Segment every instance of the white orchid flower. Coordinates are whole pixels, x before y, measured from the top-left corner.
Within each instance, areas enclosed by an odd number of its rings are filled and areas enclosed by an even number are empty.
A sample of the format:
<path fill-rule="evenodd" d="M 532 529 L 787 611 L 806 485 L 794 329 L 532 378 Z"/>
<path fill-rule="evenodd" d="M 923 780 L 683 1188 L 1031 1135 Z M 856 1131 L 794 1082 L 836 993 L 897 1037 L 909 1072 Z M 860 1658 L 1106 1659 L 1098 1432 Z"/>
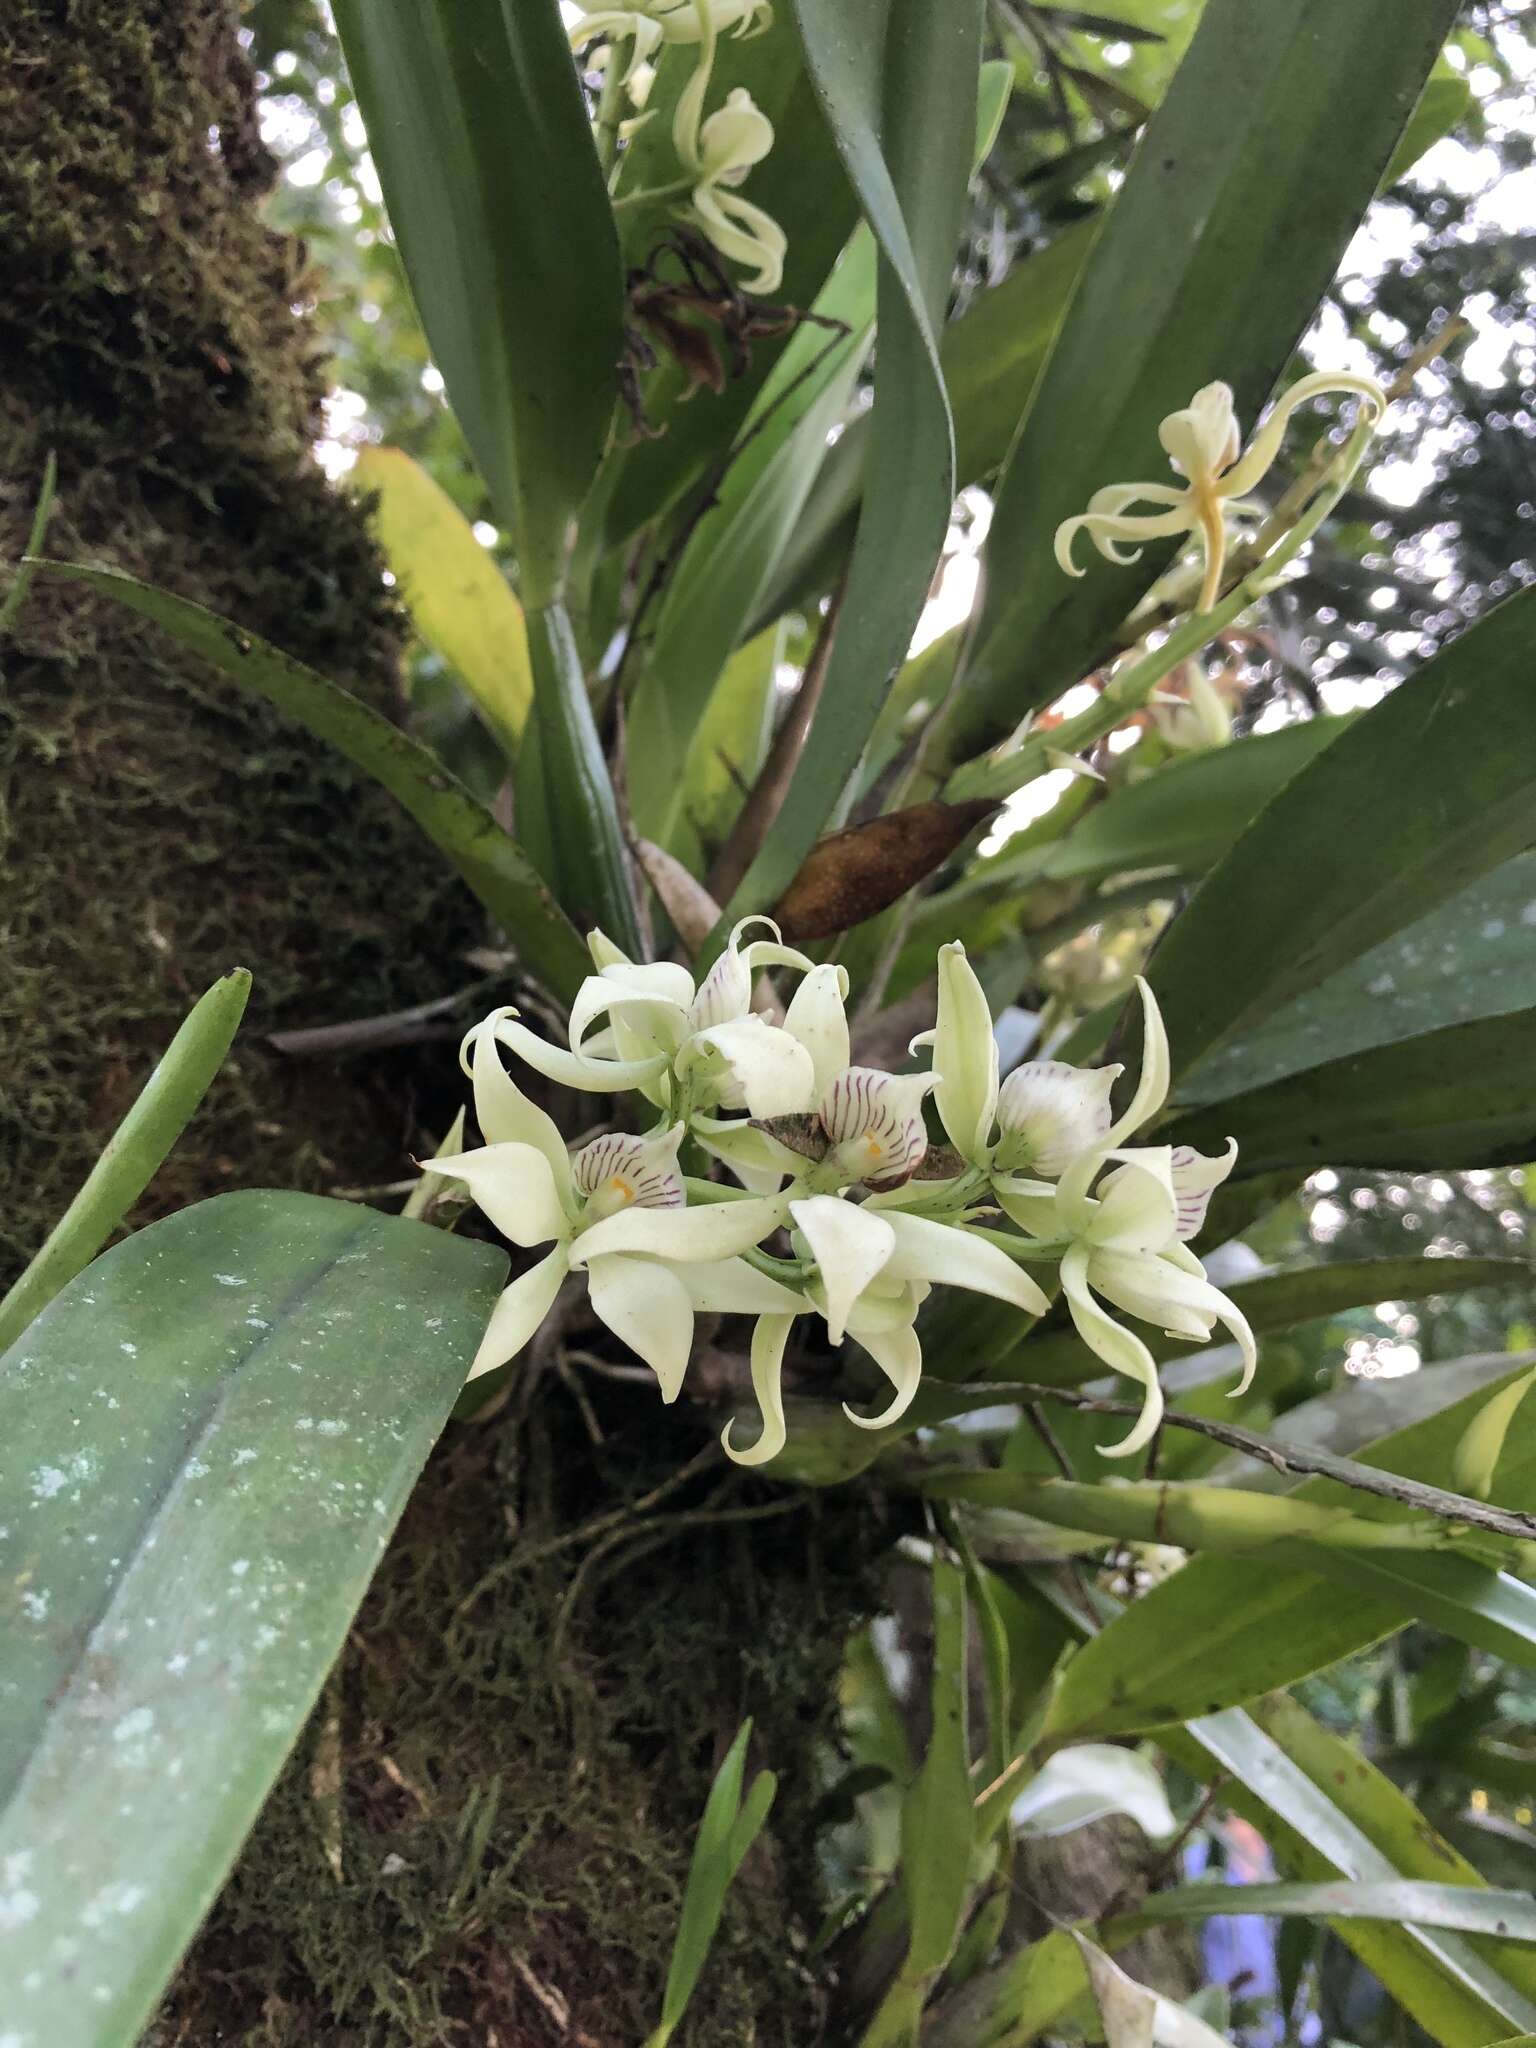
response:
<path fill-rule="evenodd" d="M 893 1400 L 879 1415 L 865 1418 L 846 1410 L 860 1427 L 881 1427 L 897 1420 L 910 1404 L 919 1382 L 922 1356 L 911 1324 L 922 1299 L 933 1284 L 958 1286 L 1003 1300 L 1036 1317 L 1049 1306 L 1037 1284 L 997 1245 L 954 1226 L 892 1210 L 879 1210 L 831 1195 L 812 1195 L 788 1201 L 797 1254 L 814 1260 L 818 1276 L 806 1290 L 826 1321 L 829 1338 L 835 1345 L 851 1334 L 868 1352 L 893 1385 Z"/>
<path fill-rule="evenodd" d="M 1141 1414 L 1128 1435 L 1104 1454 L 1129 1457 L 1149 1442 L 1161 1419 L 1164 1405 L 1155 1361 L 1143 1340 L 1108 1314 L 1097 1297 L 1174 1335 L 1208 1341 L 1215 1323 L 1222 1322 L 1241 1346 L 1244 1368 L 1237 1394 L 1250 1385 L 1257 1358 L 1251 1329 L 1235 1304 L 1211 1284 L 1186 1241 L 1200 1231 L 1213 1189 L 1228 1176 L 1237 1154 L 1234 1142 L 1220 1159 L 1206 1159 L 1189 1148 L 1116 1149 L 1163 1108 L 1172 1081 L 1166 1034 L 1151 986 L 1138 977 L 1144 1024 L 1141 1072 L 1131 1104 L 1066 1165 L 1054 1194 L 1057 1225 L 1069 1241 L 1061 1262 L 1062 1287 L 1074 1325 L 1092 1351 L 1116 1370 L 1137 1381 L 1145 1390 Z M 1039 1191 L 1032 1187 L 1019 1200 L 1004 1179 L 994 1183 L 1003 1208 L 1027 1229 L 1041 1222 Z M 1089 1189 L 1110 1160 L 1118 1162 L 1093 1196 Z M 1107 1117 L 1107 1101 L 1096 1114 Z"/>
<path fill-rule="evenodd" d="M 751 170 L 769 154 L 774 142 L 774 126 L 743 87 L 730 90 L 722 107 L 700 121 L 702 92 L 694 99 L 688 87 L 680 99 L 674 124 L 674 141 L 687 172 L 694 180 L 688 211 L 720 255 L 753 271 L 744 281 L 747 292 L 772 295 L 781 285 L 788 238 L 772 216 L 738 192 Z"/>
<path fill-rule="evenodd" d="M 689 1210 L 675 1157 L 684 1129 L 677 1124 L 645 1138 L 610 1133 L 570 1157 L 551 1118 L 525 1097 L 502 1067 L 494 1035 L 481 1030 L 470 1035 L 477 1121 L 487 1142 L 473 1151 L 439 1156 L 426 1163 L 433 1173 L 460 1181 L 501 1233 L 523 1248 L 549 1243 L 552 1250 L 503 1291 L 468 1376 L 488 1373 L 517 1355 L 547 1315 L 567 1273 L 586 1270 L 593 1309 L 612 1332 L 656 1372 L 664 1400 L 675 1400 L 687 1368 L 695 1309 L 752 1314 L 780 1313 L 803 1306 L 799 1297 L 737 1257 L 774 1227 L 784 1211 L 753 1203 Z M 733 1206 L 738 1212 L 726 1228 L 708 1226 Z"/>
<path fill-rule="evenodd" d="M 1139 548 L 1123 553 L 1119 545 L 1189 533 L 1201 537 L 1206 568 L 1196 609 L 1210 611 L 1220 594 L 1227 542 L 1224 511 L 1249 509 L 1239 502 L 1261 482 L 1277 457 L 1288 422 L 1298 407 L 1320 395 L 1337 392 L 1356 395 L 1377 419 L 1386 410 L 1386 395 L 1374 380 L 1345 373 L 1322 373 L 1306 376 L 1280 398 L 1244 454 L 1230 387 L 1217 381 L 1201 389 L 1187 407 L 1165 417 L 1158 435 L 1174 469 L 1187 480 L 1184 487 L 1140 482 L 1109 485 L 1094 494 L 1086 512 L 1061 523 L 1054 538 L 1058 564 L 1071 576 L 1081 575 L 1072 551 L 1077 533 L 1085 528 L 1099 552 L 1114 563 L 1137 560 Z M 1132 511 L 1137 503 L 1156 509 Z"/>
<path fill-rule="evenodd" d="M 625 74 L 625 84 L 630 84 L 640 66 L 652 61 L 663 43 L 692 44 L 728 32 L 740 38 L 760 33 L 772 23 L 771 0 L 704 0 L 707 26 L 694 0 L 638 0 L 638 4 L 623 8 L 599 8 L 583 12 L 569 30 L 570 47 L 576 54 L 601 37 L 615 43 L 628 40 L 633 46 Z"/>
<path fill-rule="evenodd" d="M 567 1050 L 522 1027 L 509 1007 L 492 1013 L 477 1029 L 491 1034 L 547 1078 L 580 1091 L 613 1093 L 636 1088 L 662 1109 L 677 1107 L 680 1120 L 697 1111 L 734 1110 L 765 1118 L 805 1112 L 815 1106 L 821 1077 L 847 1038 L 842 1003 L 848 984 L 842 968 L 818 968 L 803 954 L 783 944 L 771 919 L 743 918 L 701 985 L 678 963 L 633 963 L 599 931 L 588 936 L 596 971 L 582 982 L 572 1007 Z M 807 978 L 780 1027 L 751 1011 L 753 978 L 760 969 L 776 965 L 799 969 Z M 765 924 L 773 937 L 741 941 L 752 924 Z"/>
<path fill-rule="evenodd" d="M 1106 1142 L 1111 1123 L 1110 1094 L 1121 1066 L 1090 1070 L 1042 1059 L 1021 1065 L 999 1086 L 997 1046 L 985 993 L 958 941 L 939 950 L 937 1019 L 934 1028 L 913 1039 L 912 1048 L 931 1046 L 935 1072 L 935 1103 L 951 1143 L 966 1161 L 988 1167 L 1001 1186 L 1018 1196 L 1055 1194 L 1041 1183 L 1054 1180 L 1080 1155 Z"/>

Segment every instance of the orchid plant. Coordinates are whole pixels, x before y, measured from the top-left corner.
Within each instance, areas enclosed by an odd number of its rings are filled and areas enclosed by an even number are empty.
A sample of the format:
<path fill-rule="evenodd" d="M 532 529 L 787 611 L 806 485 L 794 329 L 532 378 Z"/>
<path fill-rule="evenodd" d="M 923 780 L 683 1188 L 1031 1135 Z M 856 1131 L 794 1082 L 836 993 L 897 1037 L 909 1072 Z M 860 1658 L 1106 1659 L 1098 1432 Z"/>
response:
<path fill-rule="evenodd" d="M 415 1007 L 376 1018 L 349 983 L 311 991 L 326 1054 L 400 1044 L 414 1084 L 359 1153 L 422 1177 L 353 1188 L 315 1134 L 302 1165 L 328 1192 L 227 1191 L 227 1106 L 206 1168 L 216 1192 L 104 1251 L 230 1050 L 251 977 L 231 974 L 202 1001 L 0 1315 L 6 1622 L 22 1647 L 0 1690 L 0 2041 L 128 2048 L 303 1726 L 301 1807 L 322 1817 L 323 1949 L 358 1901 L 385 1902 L 379 1973 L 451 1957 L 453 2013 L 573 2040 L 645 2030 L 580 2008 L 592 1938 L 578 1890 L 655 1905 L 682 1876 L 678 1787 L 726 1751 L 700 1824 L 670 1968 L 612 1938 L 599 1960 L 675 2033 L 782 1767 L 802 1781 L 774 1810 L 758 1918 L 793 1928 L 774 1982 L 696 2038 L 815 2038 L 839 2048 L 974 2048 L 1078 2033 L 1091 1989 L 1111 2040 L 1211 2043 L 1101 1954 L 1156 1916 L 1200 1918 L 1211 1889 L 1162 1886 L 1187 1835 L 1257 1827 L 1292 1879 L 1268 1900 L 1346 1940 L 1441 2048 L 1512 2039 L 1531 2024 L 1536 1911 L 1481 1877 L 1401 1787 L 1432 1752 L 1495 1793 L 1531 1759 L 1467 1732 L 1499 1690 L 1477 1659 L 1534 1662 L 1536 1372 L 1499 1350 L 1369 1391 L 1354 1383 L 1336 1317 L 1530 1277 L 1454 1242 L 1263 1274 L 1300 1236 L 1296 1191 L 1321 1169 L 1500 1174 L 1533 1154 L 1531 591 L 1444 638 L 1464 594 L 1381 641 L 1395 664 L 1346 718 L 1309 679 L 1307 550 L 1352 549 L 1354 586 L 1379 568 L 1370 451 L 1445 339 L 1308 326 L 1360 220 L 1483 59 L 1435 67 L 1457 0 L 1361 6 L 1124 0 L 1126 23 L 1065 7 L 852 0 L 334 0 L 354 97 L 326 133 L 367 135 L 372 277 L 404 267 L 414 321 L 401 382 L 443 401 L 425 461 L 367 442 L 339 522 L 374 633 L 342 688 L 248 627 L 108 565 L 45 560 L 52 466 L 0 632 L 47 635 L 82 588 L 68 661 L 114 605 L 188 661 L 185 714 L 206 740 L 214 669 L 348 764 L 282 817 L 333 828 L 369 776 L 405 808 L 459 891 L 451 920 Z M 375 1798 L 353 1799 L 353 1688 L 325 1677 L 422 1469 L 428 1487 L 472 1473 L 473 1540 L 438 1555 L 431 1513 L 412 1515 L 411 1597 L 387 1603 L 399 1670 L 445 1661 L 469 1763 L 406 1802 L 439 1837 L 372 1863 Z M 1017 1925 L 1030 1839 L 1119 1813 L 1166 1847 L 1091 1920 L 1053 1896 L 1037 1943 Z M 1413 1624 L 1378 1771 L 1283 1690 Z M 640 1634 L 679 1671 L 636 1716 L 602 1632 L 637 1585 L 630 1553 L 648 1557 Z M 174 342 L 258 410 L 252 328 Z M 195 502 L 199 552 L 239 554 L 252 493 L 240 480 Z M 617 1816 L 590 1865 L 539 1862 L 548 1816 Z M 485 1752 L 486 1715 L 546 1714 L 557 1681 L 574 1732 Z M 890 1654 L 883 1575 L 913 1568 L 915 1659 Z M 273 509 L 324 498 L 283 416 Z M 426 649 L 407 707 L 385 659 L 398 599 Z M 821 1937 L 787 1885 L 811 1870 L 848 1879 Z M 560 1938 L 506 1934 L 498 1916 L 550 1895 Z M 669 1543 L 682 1530 L 697 1609 L 676 1634 Z M 835 1556 L 843 1621 L 829 1648 L 815 1574 Z M 384 2035 L 303 1995 L 292 2023 Z M 1081 46 L 1113 28 L 1127 58 L 1096 80 Z M 502 1754 L 533 1781 L 512 1835 Z M 1030 100 L 1044 58 L 1062 59 L 1053 109 Z M 1029 227 L 971 183 L 1023 188 Z M 1439 643 L 1421 672 L 1396 681 L 1419 629 Z M 1090 85 L 1100 133 L 1063 146 Z M 394 842 L 363 814 L 342 855 Z M 200 177 L 235 168 L 191 134 Z M 643 1823 L 632 1875 L 608 1845 Z M 254 1054 L 284 1069 L 317 1033 Z M 772 1664 L 745 1637 L 771 1616 Z"/>
<path fill-rule="evenodd" d="M 1257 1363 L 1251 1330 L 1237 1305 L 1212 1285 L 1189 1245 L 1237 1152 L 1207 1159 L 1190 1149 L 1124 1144 L 1163 1110 L 1169 1087 L 1168 1045 L 1152 989 L 1138 977 L 1144 1022 L 1139 1078 L 1124 1112 L 1113 1118 L 1109 1093 L 1122 1071 L 1041 1060 L 1021 1065 L 1000 1085 L 997 1044 L 985 994 L 958 941 L 939 952 L 937 1023 L 913 1043 L 932 1055 L 928 1073 L 898 1075 L 849 1063 L 846 974 L 785 946 L 771 919 L 744 919 L 699 987 L 678 964 L 634 964 L 600 931 L 588 938 L 594 971 L 575 996 L 565 1048 L 537 1037 L 504 1008 L 471 1030 L 462 1051 L 484 1145 L 427 1161 L 430 1174 L 460 1181 L 492 1223 L 518 1247 L 554 1246 L 505 1290 L 469 1374 L 473 1378 L 509 1363 L 536 1334 L 568 1273 L 584 1274 L 596 1316 L 654 1372 L 664 1401 L 682 1391 L 697 1309 L 756 1316 L 750 1366 L 763 1424 L 749 1449 L 722 1438 L 738 1463 L 764 1464 L 787 1442 L 780 1373 L 796 1318 L 817 1315 L 833 1346 L 852 1336 L 890 1382 L 891 1399 L 873 1416 L 844 1408 L 860 1428 L 895 1424 L 915 1399 L 922 1369 L 915 1317 L 933 1285 L 966 1288 L 1042 1317 L 1050 1299 L 1028 1267 L 1056 1265 L 1073 1322 L 1091 1352 L 1142 1387 L 1140 1418 L 1107 1457 L 1144 1449 L 1164 1411 L 1156 1366 L 1143 1340 L 1105 1310 L 1099 1297 L 1173 1335 L 1206 1339 L 1219 1321 L 1242 1347 L 1244 1393 Z M 570 1155 L 554 1121 L 525 1095 L 501 1062 L 502 1046 L 547 1077 L 589 1092 L 636 1092 L 659 1117 L 645 1135 L 606 1132 Z M 780 1023 L 753 1007 L 754 974 L 773 966 L 802 976 Z M 690 1138 L 726 1164 L 739 1186 L 683 1177 L 676 1161 Z M 930 1145 L 922 1104 L 931 1093 L 949 1145 Z M 743 942 L 754 924 L 771 934 Z"/>

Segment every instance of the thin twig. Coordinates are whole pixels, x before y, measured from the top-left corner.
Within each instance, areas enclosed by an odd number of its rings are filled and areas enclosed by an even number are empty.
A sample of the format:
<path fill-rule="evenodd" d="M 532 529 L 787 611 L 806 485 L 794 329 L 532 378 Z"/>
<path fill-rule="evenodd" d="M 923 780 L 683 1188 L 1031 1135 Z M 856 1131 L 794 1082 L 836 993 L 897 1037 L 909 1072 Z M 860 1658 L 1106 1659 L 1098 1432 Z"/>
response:
<path fill-rule="evenodd" d="M 493 975 L 450 994 L 410 1008 L 326 1026 L 304 1027 L 267 1034 L 267 1042 L 275 1050 L 290 1056 L 316 1056 L 410 1044 L 455 1035 L 456 1027 L 440 1023 L 504 979 L 503 975 Z"/>
<path fill-rule="evenodd" d="M 800 688 L 773 741 L 769 754 L 737 819 L 709 874 L 708 891 L 719 902 L 727 905 L 753 863 L 780 808 L 797 764 L 824 685 L 847 581 L 846 573 L 835 587 L 802 678 Z"/>
<path fill-rule="evenodd" d="M 1062 1476 L 1069 1481 L 1075 1482 L 1077 1476 L 1070 1459 L 1044 1412 L 1036 1401 L 1025 1405 L 1023 1412 L 1027 1422 L 1045 1447 Z"/>
<path fill-rule="evenodd" d="M 1279 1442 L 1241 1427 L 1170 1409 L 1164 1412 L 1164 1425 L 1193 1431 L 1265 1464 L 1283 1475 L 1316 1475 L 1444 1519 L 1523 1541 L 1536 1541 L 1536 1515 L 1507 1510 L 1325 1452 Z M 1107 1399 L 1070 1388 L 1008 1381 L 968 1387 L 967 1392 L 989 1393 L 1024 1404 L 1050 1400 L 1094 1414 L 1134 1418 L 1142 1413 L 1139 1404 Z"/>

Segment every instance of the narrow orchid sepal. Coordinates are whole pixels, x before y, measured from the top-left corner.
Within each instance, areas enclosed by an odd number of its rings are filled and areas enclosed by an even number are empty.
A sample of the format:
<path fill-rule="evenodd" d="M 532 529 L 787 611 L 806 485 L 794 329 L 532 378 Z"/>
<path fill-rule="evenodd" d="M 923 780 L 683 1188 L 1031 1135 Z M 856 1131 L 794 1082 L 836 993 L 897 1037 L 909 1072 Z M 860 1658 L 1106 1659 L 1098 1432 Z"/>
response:
<path fill-rule="evenodd" d="M 781 1382 L 783 1353 L 795 1318 L 791 1314 L 772 1314 L 761 1317 L 754 1329 L 751 1345 L 751 1373 L 753 1389 L 762 1417 L 758 1440 L 743 1450 L 733 1444 L 734 1420 L 726 1424 L 720 1440 L 727 1455 L 740 1466 L 755 1466 L 768 1462 L 785 1447 L 787 1432 Z"/>
<path fill-rule="evenodd" d="M 954 1226 L 893 1211 L 882 1216 L 894 1235 L 894 1248 L 884 1268 L 887 1278 L 957 1286 L 1002 1300 L 1036 1317 L 1046 1313 L 1050 1303 L 1036 1282 L 999 1247 Z"/>
<path fill-rule="evenodd" d="M 547 1316 L 568 1270 L 565 1246 L 559 1244 L 507 1287 L 497 1301 L 466 1379 L 470 1381 L 511 1361 L 524 1348 Z"/>

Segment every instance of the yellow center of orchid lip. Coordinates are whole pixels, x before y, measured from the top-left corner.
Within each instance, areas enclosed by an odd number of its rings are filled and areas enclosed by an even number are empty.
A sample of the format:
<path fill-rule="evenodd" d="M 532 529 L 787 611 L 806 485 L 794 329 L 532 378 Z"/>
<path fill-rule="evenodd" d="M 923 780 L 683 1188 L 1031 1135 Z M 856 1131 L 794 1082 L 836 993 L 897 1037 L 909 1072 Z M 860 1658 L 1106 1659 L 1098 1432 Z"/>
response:
<path fill-rule="evenodd" d="M 632 1203 L 636 1198 L 636 1191 L 633 1185 L 621 1175 L 615 1174 L 609 1177 L 605 1183 L 605 1191 L 609 1194 L 617 1197 L 621 1203 Z"/>

